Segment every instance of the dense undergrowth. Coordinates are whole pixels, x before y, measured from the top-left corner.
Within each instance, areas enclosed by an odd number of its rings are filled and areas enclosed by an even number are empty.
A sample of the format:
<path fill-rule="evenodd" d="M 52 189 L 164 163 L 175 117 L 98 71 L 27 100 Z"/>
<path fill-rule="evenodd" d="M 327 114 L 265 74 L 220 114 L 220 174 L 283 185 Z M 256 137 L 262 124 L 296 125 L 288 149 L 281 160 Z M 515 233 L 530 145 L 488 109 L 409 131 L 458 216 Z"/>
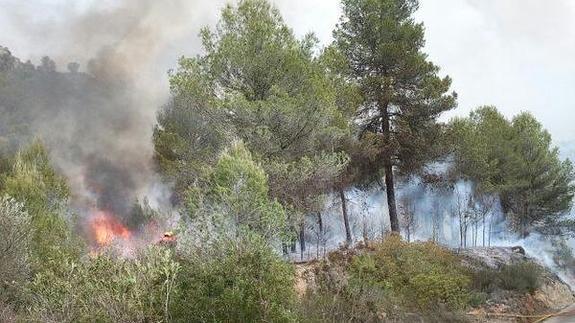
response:
<path fill-rule="evenodd" d="M 461 257 L 454 252 L 431 242 L 408 243 L 395 234 L 364 249 L 346 254 L 339 252 L 332 253 L 329 258 L 318 265 L 315 271 L 317 288 L 306 296 L 302 302 L 303 316 L 310 322 L 356 322 L 407 321 L 423 319 L 427 322 L 465 322 L 470 318 L 465 315 L 466 310 L 482 305 L 489 299 L 491 294 L 501 290 L 511 291 L 520 295 L 534 292 L 538 288 L 541 271 L 539 266 L 530 262 L 505 265 L 497 269 L 474 269 L 464 265 Z"/>
<path fill-rule="evenodd" d="M 365 248 L 349 251 L 349 253 L 335 252 L 315 267 L 316 285 L 298 300 L 294 287 L 294 266 L 285 261 L 258 237 L 236 240 L 224 240 L 211 244 L 210 248 L 179 250 L 154 245 L 130 258 L 119 258 L 111 252 L 77 258 L 67 258 L 48 265 L 28 282 L 23 282 L 15 288 L 3 289 L 0 312 L 4 321 L 29 320 L 47 322 L 310 322 L 357 322 L 406 321 L 422 318 L 430 322 L 466 322 L 465 311 L 487 299 L 490 293 L 498 289 L 511 290 L 521 294 L 533 292 L 537 287 L 540 268 L 528 262 L 505 266 L 498 270 L 486 270 L 474 271 L 464 266 L 455 253 L 431 242 L 408 243 L 394 235 Z"/>

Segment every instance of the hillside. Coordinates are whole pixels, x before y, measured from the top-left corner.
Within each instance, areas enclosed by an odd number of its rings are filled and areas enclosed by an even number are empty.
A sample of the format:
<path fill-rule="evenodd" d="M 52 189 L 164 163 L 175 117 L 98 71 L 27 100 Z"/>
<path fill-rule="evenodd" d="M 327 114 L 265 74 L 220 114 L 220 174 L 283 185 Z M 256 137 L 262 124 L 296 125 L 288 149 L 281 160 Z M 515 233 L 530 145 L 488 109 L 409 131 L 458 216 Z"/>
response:
<path fill-rule="evenodd" d="M 397 246 L 397 242 L 389 241 L 355 249 L 342 249 L 330 253 L 326 260 L 297 265 L 298 278 L 295 286 L 301 298 L 313 299 L 326 292 L 339 299 L 333 303 L 328 302 L 312 306 L 325 321 L 351 320 L 360 322 L 365 317 L 371 322 L 529 322 L 551 313 L 557 313 L 575 302 L 575 298 L 570 287 L 555 274 L 524 252 L 521 247 L 502 247 L 476 248 L 448 251 L 426 243 L 404 244 L 399 253 L 389 250 L 390 245 Z M 373 290 L 374 286 L 392 286 L 396 273 L 384 273 L 378 263 L 384 260 L 394 263 L 386 269 L 405 270 L 416 277 L 404 277 L 417 292 L 397 290 L 396 295 L 385 293 L 386 297 L 397 298 L 394 304 L 378 301 L 378 293 Z M 454 266 L 458 268 L 453 275 L 462 275 L 464 289 L 460 290 L 444 280 L 429 284 L 415 278 L 427 275 L 440 277 L 451 270 L 446 266 Z M 402 266 L 417 260 L 408 258 L 417 254 L 416 250 L 422 252 L 420 261 L 428 266 L 415 269 Z M 451 258 L 447 263 L 439 261 L 429 267 L 429 255 Z M 358 276 L 358 260 L 367 258 L 373 260 L 362 265 L 363 274 Z M 376 269 L 369 288 L 365 285 L 370 267 Z M 412 299 L 427 300 L 414 305 Z M 463 302 L 454 301 L 457 294 Z M 442 297 L 446 302 L 435 302 Z M 407 296 L 408 300 L 399 300 Z"/>

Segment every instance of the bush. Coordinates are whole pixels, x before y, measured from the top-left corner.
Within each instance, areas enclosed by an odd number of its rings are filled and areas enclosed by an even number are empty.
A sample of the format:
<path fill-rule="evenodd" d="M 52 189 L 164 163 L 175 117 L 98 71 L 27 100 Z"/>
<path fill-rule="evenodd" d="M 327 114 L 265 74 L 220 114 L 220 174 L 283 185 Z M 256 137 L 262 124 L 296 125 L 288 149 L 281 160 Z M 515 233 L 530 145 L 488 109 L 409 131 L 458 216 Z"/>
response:
<path fill-rule="evenodd" d="M 79 240 L 74 237 L 65 216 L 67 209 L 69 193 L 69 189 L 64 178 L 59 175 L 51 165 L 48 153 L 40 142 L 36 141 L 28 147 L 20 151 L 13 159 L 10 171 L 2 176 L 3 192 L 22 204 L 24 209 L 30 216 L 32 238 L 31 236 L 30 247 L 33 269 L 40 270 L 44 262 L 52 258 L 57 248 L 61 251 L 65 249 L 69 253 L 79 253 Z"/>
<path fill-rule="evenodd" d="M 489 293 L 491 292 L 499 286 L 498 279 L 499 281 L 498 275 L 498 271 L 491 269 L 486 269 L 484 270 L 480 270 L 473 273 L 473 277 L 472 284 L 473 289 L 480 292 Z"/>
<path fill-rule="evenodd" d="M 366 286 L 360 286 L 354 285 L 334 293 L 327 290 L 321 290 L 317 292 L 306 295 L 302 301 L 300 312 L 300 321 L 305 322 L 379 322 L 391 316 L 393 309 L 393 304 L 390 299 L 383 289 Z"/>
<path fill-rule="evenodd" d="M 6 298 L 11 298 L 17 293 L 16 288 L 29 278 L 30 270 L 29 258 L 30 254 L 29 248 L 32 235 L 32 230 L 31 219 L 28 213 L 23 210 L 23 206 L 10 197 L 4 196 L 0 198 L 0 302 L 6 301 Z"/>
<path fill-rule="evenodd" d="M 133 259 L 119 259 L 113 254 L 108 252 L 79 260 L 56 257 L 57 261 L 65 261 L 57 265 L 50 263 L 46 264 L 45 269 L 37 273 L 24 294 L 29 300 L 27 316 L 34 321 L 65 322 L 228 322 L 236 321 L 245 322 L 263 321 L 280 322 L 291 322 L 296 320 L 296 300 L 294 288 L 294 275 L 292 266 L 284 261 L 260 238 L 253 237 L 239 240 L 225 240 L 201 245 L 199 249 L 189 249 L 176 257 L 172 254 L 172 250 L 154 246 L 137 254 Z"/>
<path fill-rule="evenodd" d="M 249 230 L 269 239 L 275 239 L 281 237 L 287 231 L 287 214 L 284 208 L 278 201 L 270 199 L 268 177 L 263 168 L 254 159 L 252 155 L 242 143 L 237 143 L 222 154 L 214 167 L 208 171 L 206 176 L 200 180 L 202 185 L 189 188 L 185 195 L 188 213 L 193 221 L 199 220 L 203 217 L 212 217 L 216 214 L 221 216 L 221 220 L 229 223 L 228 230 Z"/>
<path fill-rule="evenodd" d="M 477 307 L 484 304 L 488 301 L 490 295 L 484 292 L 472 292 L 470 296 L 469 305 L 472 307 Z"/>
<path fill-rule="evenodd" d="M 64 322 L 153 322 L 166 321 L 170 318 L 167 309 L 171 300 L 179 265 L 173 261 L 169 250 L 153 247 L 138 255 L 135 259 L 115 259 L 114 255 L 104 254 L 77 262 L 69 260 L 59 266 L 49 266 L 49 269 L 37 274 L 29 288 L 31 303 L 29 317 L 39 321 Z"/>
<path fill-rule="evenodd" d="M 333 293 L 326 290 L 306 295 L 301 304 L 300 317 L 301 322 L 388 322 L 435 322 L 439 323 L 456 322 L 468 322 L 467 317 L 462 313 L 450 309 L 442 305 L 417 311 L 413 311 L 403 307 L 393 295 L 380 288 L 365 286 L 352 285 L 338 293 Z"/>
<path fill-rule="evenodd" d="M 459 263 L 456 257 L 448 250 L 430 242 L 422 243 L 409 243 L 402 241 L 399 236 L 393 235 L 376 245 L 373 253 L 355 257 L 352 261 L 350 270 L 352 283 L 359 282 L 384 289 L 389 291 L 408 305 L 414 305 L 420 309 L 428 309 L 442 304 L 451 309 L 460 309 L 467 305 L 469 298 L 469 288 L 471 280 L 467 272 Z"/>
<path fill-rule="evenodd" d="M 413 290 L 407 294 L 415 295 L 414 301 L 422 308 L 428 309 L 435 305 L 444 304 L 451 309 L 460 309 L 466 306 L 469 300 L 468 287 L 470 279 L 465 274 L 450 272 L 438 272 L 430 271 L 430 272 L 418 274 L 411 279 L 409 284 Z"/>
<path fill-rule="evenodd" d="M 534 292 L 539 287 L 540 281 L 540 277 L 542 273 L 541 269 L 537 264 L 530 262 L 524 261 L 515 264 L 505 265 L 498 269 L 487 269 L 476 272 L 473 276 L 473 288 L 478 291 L 487 293 L 492 292 L 497 289 L 502 289 L 511 291 L 515 291 L 523 293 L 529 292 L 530 293 Z"/>
<path fill-rule="evenodd" d="M 392 235 L 358 254 L 352 255 L 338 254 L 330 255 L 328 260 L 316 267 L 316 278 L 317 290 L 303 298 L 301 312 L 302 321 L 317 322 L 370 322 L 393 321 L 407 322 L 424 320 L 431 322 L 460 322 L 466 319 L 464 315 L 460 315 L 459 310 L 468 305 L 471 299 L 469 291 L 471 278 L 467 270 L 462 267 L 458 259 L 448 250 L 433 243 L 407 243 L 398 236 Z"/>
<path fill-rule="evenodd" d="M 276 254 L 262 238 L 251 236 L 235 239 L 220 241 L 208 246 L 204 245 L 197 249 L 189 249 L 181 256 L 182 272 L 177 287 L 178 291 L 172 307 L 174 321 L 183 322 L 286 322 L 295 321 L 295 310 L 296 300 L 294 286 L 294 273 L 292 265 L 285 262 Z"/>
<path fill-rule="evenodd" d="M 541 269 L 537 264 L 529 262 L 520 262 L 520 263 L 504 266 L 501 270 L 499 278 L 503 289 L 521 292 L 527 292 L 532 293 L 539 287 L 540 283 Z"/>

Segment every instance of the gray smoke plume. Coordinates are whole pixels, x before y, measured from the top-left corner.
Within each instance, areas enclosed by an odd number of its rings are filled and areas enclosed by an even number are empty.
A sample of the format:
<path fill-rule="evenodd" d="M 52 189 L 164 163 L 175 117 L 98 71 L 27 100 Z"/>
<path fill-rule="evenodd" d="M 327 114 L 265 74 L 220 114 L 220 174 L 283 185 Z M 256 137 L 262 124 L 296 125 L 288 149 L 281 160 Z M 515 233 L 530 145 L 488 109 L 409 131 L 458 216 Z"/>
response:
<path fill-rule="evenodd" d="M 25 119 L 33 135 L 41 138 L 49 148 L 51 156 L 58 169 L 66 175 L 72 187 L 74 204 L 81 209 L 96 208 L 111 212 L 129 223 L 130 211 L 137 197 L 148 195 L 154 204 L 158 198 L 158 187 L 152 164 L 153 149 L 151 138 L 156 112 L 169 96 L 167 81 L 168 60 L 175 66 L 176 56 L 195 52 L 199 46 L 198 31 L 216 15 L 220 7 L 211 1 L 207 6 L 197 1 L 174 0 L 170 1 L 138 0 L 96 2 L 80 5 L 74 1 L 61 1 L 61 5 L 31 8 L 24 5 L 3 8 L 0 16 L 10 20 L 11 29 L 25 41 L 27 49 L 39 55 L 49 55 L 54 61 L 43 59 L 35 76 L 15 85 L 23 94 L 13 101 L 19 101 L 18 110 L 0 106 L 3 114 L 18 114 L 14 119 Z M 63 9 L 56 16 L 38 21 L 39 11 L 56 7 Z M 62 67 L 69 62 L 80 62 L 68 65 L 69 73 L 62 73 Z M 173 50 L 173 42 L 181 43 L 177 50 Z"/>
<path fill-rule="evenodd" d="M 82 208 L 95 207 L 112 212 L 126 220 L 136 197 L 156 194 L 159 190 L 151 162 L 153 151 L 151 137 L 157 109 L 168 99 L 167 69 L 174 67 L 179 56 L 190 56 L 199 53 L 201 46 L 198 34 L 203 25 L 213 26 L 218 19 L 221 8 L 229 1 L 172 0 L 168 1 L 142 0 L 81 1 L 71 0 L 58 0 L 44 3 L 1 0 L 0 18 L 3 26 L 8 26 L 8 34 L 0 35 L 0 45 L 8 46 L 18 57 L 20 52 L 37 63 L 42 56 L 47 55 L 54 61 L 43 60 L 41 69 L 46 73 L 25 85 L 24 111 L 17 112 L 24 115 L 34 134 L 42 138 L 50 148 L 51 156 L 57 166 L 69 179 L 76 204 Z M 291 2 L 281 0 L 273 2 L 285 11 L 291 7 Z M 291 10 L 286 13 L 292 18 L 301 16 Z M 60 73 L 67 64 L 71 73 Z M 55 65 L 59 72 L 53 71 Z"/>

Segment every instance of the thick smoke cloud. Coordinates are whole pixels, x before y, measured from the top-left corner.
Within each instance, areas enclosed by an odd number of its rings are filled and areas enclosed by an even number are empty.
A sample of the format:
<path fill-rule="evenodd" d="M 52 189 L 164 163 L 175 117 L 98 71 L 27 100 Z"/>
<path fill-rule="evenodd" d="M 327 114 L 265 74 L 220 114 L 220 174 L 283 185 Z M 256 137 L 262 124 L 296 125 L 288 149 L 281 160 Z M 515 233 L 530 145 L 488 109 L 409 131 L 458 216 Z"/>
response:
<path fill-rule="evenodd" d="M 87 211 L 94 207 L 111 212 L 129 222 L 130 210 L 136 198 L 157 193 L 157 181 L 152 165 L 153 148 L 151 138 L 156 112 L 169 95 L 166 79 L 167 70 L 165 60 L 177 61 L 173 55 L 189 54 L 184 50 L 172 51 L 172 42 L 188 42 L 192 52 L 200 46 L 196 35 L 202 25 L 206 24 L 206 10 L 218 11 L 218 4 L 203 5 L 196 1 L 179 0 L 164 2 L 149 0 L 127 0 L 112 2 L 98 2 L 80 7 L 72 5 L 71 1 L 61 3 L 63 10 L 54 17 L 31 23 L 38 10 L 25 11 L 23 6 L 9 8 L 1 13 L 11 20 L 12 29 L 29 41 L 28 49 L 39 55 L 48 55 L 57 62 L 59 72 L 70 62 L 80 62 L 80 73 L 70 64 L 70 73 L 53 72 L 53 63 L 47 60 L 43 62 L 40 74 L 23 85 L 19 114 L 29 123 L 31 132 L 45 142 L 57 167 L 67 176 L 72 186 L 73 200 L 78 207 Z"/>
<path fill-rule="evenodd" d="M 123 217 L 127 217 L 135 198 L 151 194 L 157 183 L 151 164 L 153 149 L 151 138 L 157 109 L 168 99 L 167 70 L 175 65 L 179 56 L 199 53 L 201 49 L 200 39 L 196 36 L 204 25 L 213 26 L 219 17 L 219 10 L 229 1 L 193 1 L 179 0 L 165 1 L 143 0 L 91 1 L 56 0 L 49 3 L 34 3 L 0 0 L 7 3 L 0 13 L 1 19 L 6 19 L 10 34 L 5 44 L 0 37 L 0 44 L 11 47 L 15 54 L 22 53 L 36 62 L 45 54 L 53 59 L 61 72 L 69 62 L 79 62 L 80 73 L 51 73 L 28 85 L 25 113 L 33 131 L 48 144 L 53 159 L 58 167 L 70 180 L 76 204 L 83 208 L 98 207 Z M 289 1 L 273 1 L 289 17 L 297 17 L 298 25 L 306 30 L 295 30 L 299 34 L 310 32 L 313 28 L 309 15 L 298 15 Z M 320 30 L 320 38 L 328 38 L 331 30 Z M 329 2 L 322 1 L 323 7 L 330 7 Z"/>

